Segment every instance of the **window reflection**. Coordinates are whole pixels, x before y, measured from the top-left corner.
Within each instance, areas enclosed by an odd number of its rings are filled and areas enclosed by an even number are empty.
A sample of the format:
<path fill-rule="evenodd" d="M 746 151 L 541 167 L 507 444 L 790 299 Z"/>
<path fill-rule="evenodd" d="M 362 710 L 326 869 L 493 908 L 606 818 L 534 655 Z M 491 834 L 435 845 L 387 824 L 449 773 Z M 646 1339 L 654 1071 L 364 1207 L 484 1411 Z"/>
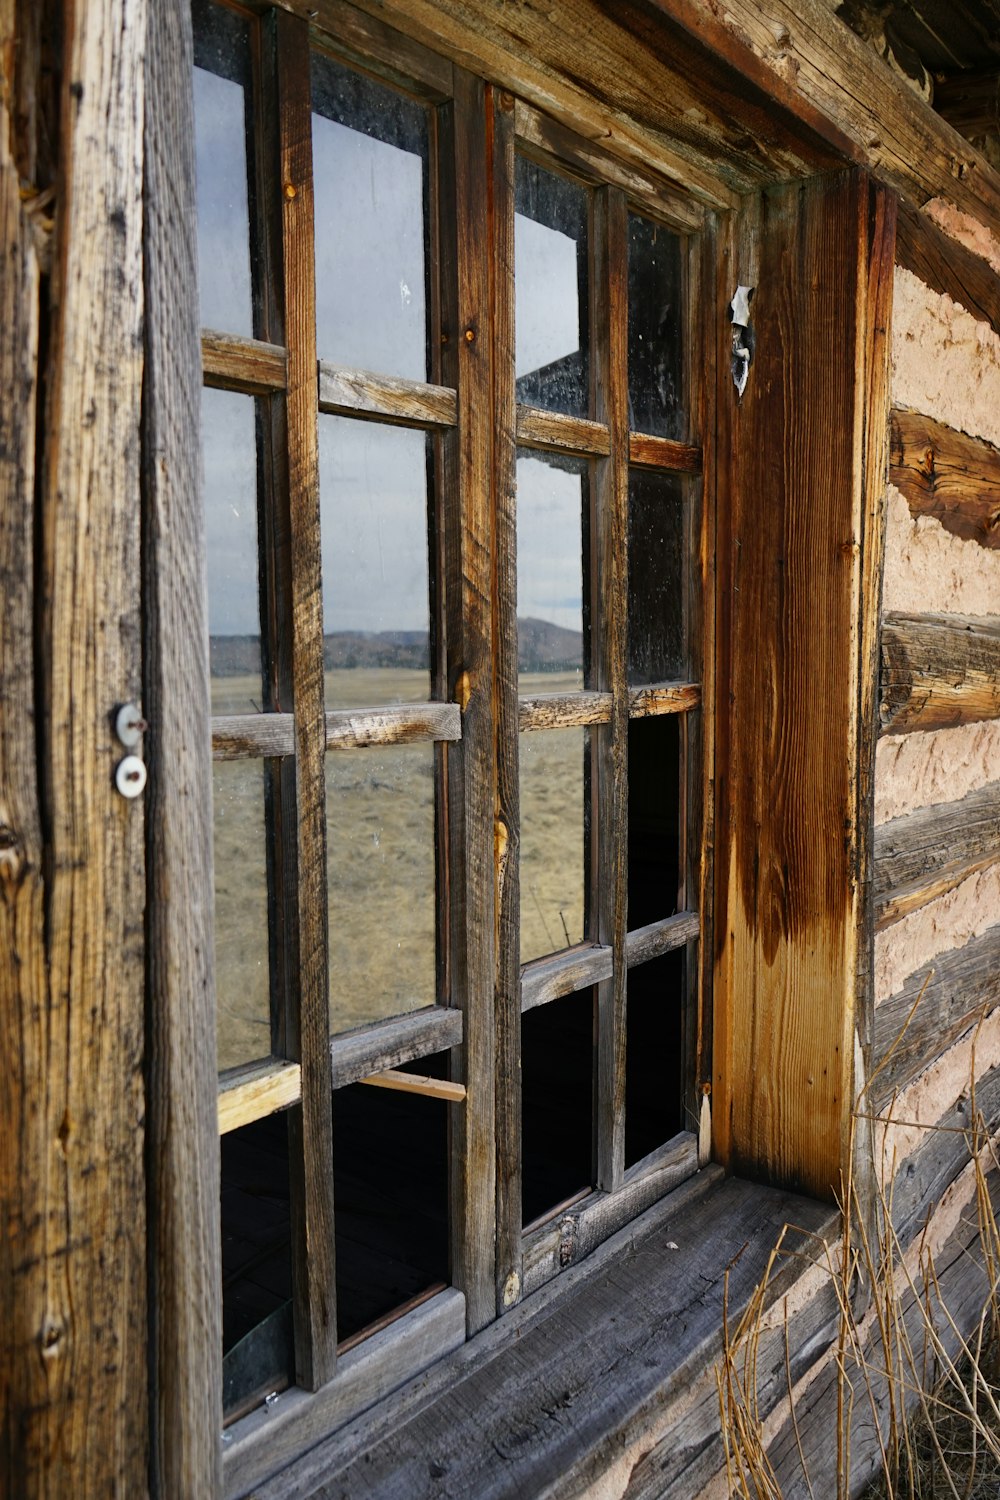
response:
<path fill-rule="evenodd" d="M 587 661 L 588 608 L 584 584 L 588 574 L 587 549 L 589 531 L 588 470 L 585 462 L 553 456 L 521 452 L 517 464 L 517 606 L 520 691 L 569 691 L 582 688 Z"/>
<path fill-rule="evenodd" d="M 268 940 L 268 899 L 266 861 L 263 764 L 259 761 L 215 762 L 213 774 L 215 909 L 215 959 L 218 1018 L 217 1055 L 220 1072 L 271 1055 Z"/>
<path fill-rule="evenodd" d="M 576 727 L 523 733 L 519 741 L 520 811 L 520 957 L 521 963 L 581 942 L 585 935 L 585 854 L 587 843 L 586 761 L 589 751 L 589 731 Z"/>
<path fill-rule="evenodd" d="M 682 374 L 682 265 L 681 242 L 676 234 L 644 218 L 629 215 L 628 314 L 630 428 L 680 441 L 685 435 Z"/>
<path fill-rule="evenodd" d="M 248 337 L 254 333 L 251 288 L 246 101 L 250 91 L 250 54 L 247 22 L 232 12 L 203 0 L 194 0 L 194 99 L 200 313 L 202 326 Z"/>
<path fill-rule="evenodd" d="M 257 470 L 254 397 L 205 387 L 201 395 L 204 469 L 204 506 L 207 558 L 212 710 L 215 715 L 260 711 L 262 698 L 258 552 Z"/>
<path fill-rule="evenodd" d="M 684 597 L 685 569 L 684 481 L 677 474 L 633 471 L 629 479 L 628 555 L 628 677 L 631 684 L 643 684 L 679 678 L 686 674 L 686 653 Z"/>
<path fill-rule="evenodd" d="M 520 157 L 516 166 L 515 225 L 515 311 L 517 398 L 520 402 L 577 416 L 589 415 L 588 196 L 585 190 Z"/>

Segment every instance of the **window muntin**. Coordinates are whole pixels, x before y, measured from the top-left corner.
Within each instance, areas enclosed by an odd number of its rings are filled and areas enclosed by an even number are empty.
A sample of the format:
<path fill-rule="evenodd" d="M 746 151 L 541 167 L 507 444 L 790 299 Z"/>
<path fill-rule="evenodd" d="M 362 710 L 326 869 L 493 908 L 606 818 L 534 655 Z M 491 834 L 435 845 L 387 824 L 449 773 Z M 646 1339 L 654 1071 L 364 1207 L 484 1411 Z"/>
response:
<path fill-rule="evenodd" d="M 656 432 L 659 419 L 651 412 L 647 432 L 634 431 L 635 413 L 630 414 L 630 327 L 626 295 L 618 295 L 619 314 L 608 322 L 608 284 L 617 284 L 626 294 L 630 271 L 630 224 L 651 222 L 649 205 L 632 215 L 622 190 L 603 183 L 590 155 L 590 180 L 580 181 L 576 162 L 569 177 L 558 160 L 542 161 L 534 144 L 530 157 L 518 158 L 504 212 L 516 258 L 532 235 L 561 252 L 534 256 L 544 288 L 546 275 L 563 279 L 563 341 L 574 344 L 549 360 L 558 379 L 540 378 L 547 365 L 509 371 L 516 402 L 508 432 L 523 444 L 526 473 L 531 465 L 564 483 L 575 480 L 580 499 L 573 502 L 573 537 L 560 539 L 565 565 L 572 568 L 575 587 L 553 595 L 557 610 L 579 611 L 578 644 L 566 672 L 548 674 L 545 683 L 522 675 L 520 708 L 513 726 L 500 715 L 493 726 L 499 736 L 513 732 L 514 765 L 523 760 L 522 809 L 515 868 L 531 870 L 533 833 L 541 826 L 532 815 L 531 767 L 563 739 L 573 744 L 563 796 L 575 827 L 570 843 L 579 850 L 569 898 L 559 894 L 548 933 L 537 945 L 525 940 L 529 923 L 522 924 L 520 960 L 526 964 L 519 997 L 526 1016 L 514 1018 L 524 1048 L 525 1078 L 542 1080 L 561 1054 L 545 1034 L 590 1037 L 589 1055 L 581 1045 L 573 1097 L 587 1101 L 587 1121 L 574 1136 L 574 1161 L 551 1155 L 551 1133 L 545 1129 L 544 1086 L 538 1091 L 542 1113 L 508 1115 L 496 1149 L 514 1155 L 521 1222 L 530 1226 L 514 1251 L 514 1264 L 531 1261 L 533 1278 L 516 1283 L 514 1295 L 536 1283 L 543 1265 L 536 1248 L 547 1227 L 530 1225 L 569 1197 L 585 1215 L 595 1183 L 617 1201 L 626 1165 L 658 1182 L 656 1141 L 667 1141 L 672 1161 L 696 1162 L 696 1148 L 680 1150 L 668 1139 L 683 1117 L 684 1032 L 689 1026 L 689 964 L 683 946 L 697 938 L 697 913 L 683 913 L 683 880 L 676 867 L 687 859 L 683 839 L 657 872 L 655 916 L 638 928 L 625 918 L 628 871 L 612 876 L 615 846 L 625 838 L 626 809 L 633 797 L 627 765 L 632 730 L 673 728 L 682 747 L 669 774 L 677 829 L 685 827 L 692 814 L 684 799 L 692 764 L 685 716 L 697 708 L 698 689 L 688 681 L 690 632 L 684 624 L 699 483 L 689 477 L 700 465 L 699 451 L 682 440 L 689 436 L 682 402 L 664 419 L 674 438 Z M 402 114 L 425 120 L 427 146 L 406 153 L 420 160 L 420 216 L 416 212 L 416 189 L 411 195 L 409 246 L 423 243 L 423 310 L 425 361 L 414 362 L 419 340 L 411 328 L 396 342 L 412 352 L 395 368 L 392 336 L 380 348 L 377 339 L 362 350 L 336 335 L 349 324 L 340 314 L 330 317 L 329 345 L 321 344 L 318 391 L 320 469 L 312 541 L 324 552 L 322 623 L 315 623 L 314 651 L 326 681 L 325 776 L 328 877 L 319 881 L 329 900 L 329 1022 L 335 1105 L 342 1088 L 385 1063 L 418 1073 L 431 1067 L 429 1057 L 462 1038 L 461 1018 L 448 1005 L 465 1003 L 463 968 L 454 961 L 482 914 L 454 900 L 453 871 L 463 864 L 471 807 L 453 794 L 461 784 L 461 745 L 455 750 L 469 686 L 464 680 L 462 638 L 469 618 L 456 611 L 456 599 L 466 597 L 470 611 L 480 607 L 474 592 L 459 593 L 465 564 L 454 567 L 481 539 L 466 529 L 471 512 L 454 508 L 454 477 L 463 474 L 471 417 L 462 418 L 462 387 L 427 383 L 457 369 L 456 339 L 489 361 L 499 357 L 488 345 L 488 325 L 467 326 L 455 320 L 455 238 L 462 220 L 463 199 L 451 178 L 455 131 L 476 139 L 476 87 L 456 82 L 456 103 L 449 103 L 439 67 L 403 87 L 373 81 L 354 61 L 330 63 L 325 51 L 312 74 L 337 72 L 349 81 L 329 90 L 342 101 L 321 103 L 322 125 L 314 121 L 314 141 L 328 125 L 396 151 L 401 149 L 375 110 L 366 119 L 359 101 L 381 91 L 402 101 Z M 281 475 L 283 461 L 294 466 L 299 436 L 294 423 L 285 424 L 286 384 L 283 370 L 302 355 L 293 342 L 283 346 L 283 327 L 298 330 L 273 292 L 260 296 L 259 334 L 276 338 L 276 345 L 242 346 L 232 339 L 209 341 L 206 368 L 211 383 L 257 395 L 261 407 L 259 537 L 263 609 L 264 712 L 217 719 L 214 728 L 215 754 L 261 767 L 266 799 L 271 933 L 272 1056 L 257 1069 L 240 1069 L 223 1079 L 220 1112 L 228 1124 L 290 1106 L 290 1191 L 294 1198 L 301 1145 L 294 1111 L 307 1108 L 306 1062 L 296 1046 L 300 1029 L 294 965 L 287 958 L 295 943 L 296 881 L 316 876 L 315 856 L 295 843 L 295 793 L 304 730 L 290 692 L 287 662 L 291 600 L 295 597 L 294 548 L 288 549 L 288 513 Z M 357 887 L 370 887 L 358 904 L 370 917 L 377 889 L 364 875 L 365 861 L 379 861 L 386 823 L 379 812 L 370 825 L 350 812 L 340 784 L 358 776 L 352 763 L 377 768 L 359 779 L 381 782 L 380 765 L 412 755 L 421 765 L 420 839 L 380 865 L 388 874 L 389 899 L 361 938 L 347 942 L 339 914 L 346 908 L 339 885 L 352 863 L 341 856 L 354 845 L 364 852 Z M 644 527 L 678 579 L 683 651 L 647 641 L 647 666 L 629 674 L 626 630 L 629 465 L 634 491 L 653 493 Z M 336 611 L 359 580 L 370 584 L 354 590 L 361 607 L 391 634 L 405 635 L 410 627 L 396 626 L 391 616 L 405 597 L 426 599 L 426 623 L 409 631 L 421 640 L 400 642 L 425 653 L 411 670 L 421 690 L 363 685 L 328 640 L 342 628 Z M 464 1170 L 463 1088 L 493 1090 L 495 1079 L 481 1072 L 476 1057 L 464 1046 L 436 1065 L 451 1093 L 440 1109 L 453 1111 L 452 1201 L 459 1205 L 452 1223 L 453 1266 L 441 1279 L 455 1278 L 457 1265 L 469 1265 L 465 1215 L 475 1194 L 453 1192 Z M 407 464 L 406 555 L 423 570 L 412 588 L 400 587 L 378 558 L 379 510 L 382 530 L 392 525 L 391 481 L 371 477 L 376 469 L 391 467 L 390 450 L 398 444 L 424 456 Z M 369 520 L 376 523 L 356 549 L 357 565 L 345 564 L 343 537 L 350 534 L 359 486 L 337 474 L 337 451 L 365 450 L 371 462 L 355 466 L 370 494 Z M 514 567 L 488 605 L 497 632 L 506 614 L 515 631 L 521 611 L 519 565 L 534 553 L 545 563 L 545 543 L 517 538 Z M 635 1077 L 635 1059 L 650 1051 L 662 1059 L 667 1046 L 679 1081 L 669 1108 L 649 1106 L 648 1078 Z M 275 143 L 261 138 L 261 120 L 275 119 L 273 104 L 265 108 L 270 81 L 271 20 L 251 23 L 260 30 L 255 161 L 265 160 Z M 300 235 L 292 248 L 297 258 L 307 248 L 324 284 L 330 275 L 320 269 L 319 226 L 336 205 L 336 183 L 328 169 L 320 176 L 317 160 L 314 179 L 317 201 L 316 232 L 307 246 Z M 413 982 L 373 983 L 372 947 L 391 949 L 423 976 Z M 487 263 L 496 252 L 487 215 L 473 215 L 463 231 L 471 237 L 459 253 Z M 658 606 L 668 586 L 656 579 L 660 591 L 633 583 L 634 638 L 647 629 L 642 610 Z M 260 221 L 249 226 L 256 245 L 275 232 L 275 204 L 259 203 Z M 418 912 L 419 937 L 399 939 L 399 911 Z M 655 493 L 669 493 L 670 526 L 657 534 Z M 625 970 L 636 974 L 635 1025 L 626 1019 Z M 685 267 L 690 254 L 690 242 L 673 234 L 671 255 Z M 364 1321 L 352 1328 L 338 1310 L 338 1332 L 352 1341 L 365 1335 Z M 681 372 L 674 385 L 680 390 L 689 347 L 686 337 L 672 358 Z M 308 78 L 310 67 L 300 46 L 295 53 L 298 83 Z M 296 1365 L 301 1370 L 301 1346 L 311 1335 L 295 1324 Z M 288 242 L 281 252 L 272 247 L 269 263 L 276 266 L 289 252 Z M 292 1238 L 301 1233 L 298 1208 L 290 1214 Z M 374 1111 L 382 1091 L 360 1089 L 358 1098 L 371 1097 Z M 309 97 L 308 88 L 295 97 L 299 116 Z M 332 446 L 323 432 L 352 434 Z M 386 804 L 393 799 L 385 786 L 371 785 Z M 318 286 L 316 323 L 321 325 L 323 290 Z M 496 842 L 497 868 L 503 870 L 504 847 Z M 390 331 L 396 316 L 396 303 L 386 309 Z M 572 1013 L 570 1032 L 556 1022 Z M 354 288 L 359 306 L 365 301 L 364 289 Z M 335 1185 L 333 1221 L 339 1234 Z M 517 303 L 517 279 L 507 288 Z M 591 1137 L 597 1135 L 597 1156 L 591 1156 Z M 517 323 L 527 319 L 522 298 Z M 390 76 L 382 55 L 378 72 Z M 530 566 L 523 579 L 531 594 Z M 536 841 L 547 859 L 544 837 Z M 653 1018 L 643 1030 L 642 1015 Z M 650 595 L 654 604 L 636 603 Z M 408 45 L 409 61 L 418 53 Z M 340 1003 L 348 995 L 353 1009 Z"/>

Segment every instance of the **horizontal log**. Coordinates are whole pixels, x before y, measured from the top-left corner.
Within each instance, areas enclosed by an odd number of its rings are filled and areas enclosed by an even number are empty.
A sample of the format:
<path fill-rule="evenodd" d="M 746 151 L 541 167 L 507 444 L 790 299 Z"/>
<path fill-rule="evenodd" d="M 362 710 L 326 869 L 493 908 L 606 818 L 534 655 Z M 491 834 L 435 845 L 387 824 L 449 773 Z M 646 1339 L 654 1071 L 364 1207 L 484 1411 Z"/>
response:
<path fill-rule="evenodd" d="M 296 1102 L 301 1097 L 301 1071 L 298 1063 L 271 1060 L 242 1070 L 238 1073 L 229 1075 L 220 1080 L 218 1100 L 218 1133 L 223 1134 L 268 1116 Z"/>
<path fill-rule="evenodd" d="M 610 945 L 582 944 L 560 953 L 537 960 L 522 967 L 521 975 L 521 1008 L 523 1012 L 558 998 L 577 992 L 611 977 L 613 972 L 613 954 Z"/>
<path fill-rule="evenodd" d="M 625 943 L 626 963 L 631 968 L 684 945 L 698 937 L 700 932 L 700 920 L 697 912 L 682 912 L 627 933 Z"/>
<path fill-rule="evenodd" d="M 1000 923 L 958 949 L 942 955 L 910 976 L 902 990 L 875 1007 L 871 1103 L 881 1110 L 894 1093 L 903 1089 L 965 1032 L 982 1013 L 1000 1004 Z"/>
<path fill-rule="evenodd" d="M 700 473 L 702 465 L 702 448 L 655 436 L 633 432 L 629 436 L 629 460 L 634 465 L 667 469 L 690 474 Z"/>
<path fill-rule="evenodd" d="M 438 741 L 457 741 L 461 739 L 461 714 L 457 703 L 428 703 L 395 705 L 373 708 L 330 711 L 326 715 L 327 750 L 334 750 Z M 295 751 L 293 714 L 264 713 L 257 715 L 220 716 L 212 719 L 212 755 L 217 761 L 293 755 Z"/>
<path fill-rule="evenodd" d="M 1000 717 L 1000 620 L 965 617 L 893 613 L 885 617 L 881 638 L 881 680 L 880 723 L 882 733 L 938 730 Z"/>
<path fill-rule="evenodd" d="M 519 444 L 530 447 L 568 451 L 586 455 L 606 456 L 610 451 L 610 436 L 608 427 L 604 424 L 518 403 L 516 421 L 516 436 Z"/>
<path fill-rule="evenodd" d="M 519 730 L 523 732 L 545 729 L 581 726 L 610 722 L 611 693 L 586 691 L 565 694 L 540 694 L 519 697 Z"/>
<path fill-rule="evenodd" d="M 635 719 L 687 712 L 698 707 L 701 702 L 701 684 L 688 682 L 643 685 L 629 690 L 629 717 Z"/>
<path fill-rule="evenodd" d="M 891 416 L 890 481 L 904 496 L 913 516 L 927 515 L 937 519 L 946 530 L 961 538 L 975 541 L 986 548 L 1000 548 L 1000 449 L 980 439 L 969 436 L 921 414 L 895 408 Z"/>
<path fill-rule="evenodd" d="M 212 330 L 202 330 L 202 357 L 204 382 L 209 386 L 237 390 L 253 394 L 267 394 L 272 391 L 285 389 L 287 382 L 287 354 L 285 348 L 256 340 L 220 333 Z"/>
<path fill-rule="evenodd" d="M 449 1102 L 465 1102 L 466 1088 L 462 1084 L 430 1076 L 420 1075 L 393 1069 L 388 1069 L 360 1078 L 359 1082 L 366 1085 L 443 1100 Z"/>
<path fill-rule="evenodd" d="M 979 788 L 960 799 L 923 808 L 884 823 L 875 829 L 874 894 L 877 908 L 883 908 L 887 899 L 967 868 L 973 861 L 1000 856 L 1000 780 Z"/>
<path fill-rule="evenodd" d="M 338 366 L 320 360 L 318 368 L 319 390 L 319 408 L 322 412 L 389 421 L 393 424 L 420 428 L 443 429 L 455 426 L 457 419 L 457 398 L 454 389 Z"/>
<path fill-rule="evenodd" d="M 358 1081 L 373 1074 L 397 1068 L 404 1063 L 448 1049 L 461 1043 L 463 1035 L 463 1018 L 461 1010 L 434 1006 L 376 1023 L 362 1030 L 336 1036 L 331 1039 L 332 1086 L 336 1089 Z"/>
<path fill-rule="evenodd" d="M 461 739 L 461 714 L 457 703 L 432 702 L 430 703 L 397 705 L 367 709 L 338 710 L 326 713 L 327 750 L 412 743 L 426 741 L 457 741 Z"/>
<path fill-rule="evenodd" d="M 916 881 L 911 884 L 889 892 L 877 900 L 875 906 L 875 930 L 882 930 L 915 911 L 953 890 L 966 879 L 988 868 L 1000 858 L 1000 852 L 994 852 L 987 855 L 971 858 L 946 872 Z"/>
<path fill-rule="evenodd" d="M 953 239 L 917 208 L 901 203 L 898 218 L 896 248 L 896 263 L 909 270 L 933 290 L 948 296 L 978 320 L 987 323 L 1000 335 L 1000 296 L 996 274 L 988 262 Z"/>

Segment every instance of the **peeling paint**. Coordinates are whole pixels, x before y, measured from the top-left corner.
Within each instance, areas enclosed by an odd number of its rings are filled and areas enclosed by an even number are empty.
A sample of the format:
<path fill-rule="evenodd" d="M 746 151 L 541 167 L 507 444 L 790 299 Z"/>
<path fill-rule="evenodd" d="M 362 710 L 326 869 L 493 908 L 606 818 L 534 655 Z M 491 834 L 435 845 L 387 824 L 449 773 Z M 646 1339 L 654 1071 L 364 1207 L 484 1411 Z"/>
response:
<path fill-rule="evenodd" d="M 750 303 L 754 297 L 755 287 L 738 285 L 730 304 L 729 310 L 732 327 L 732 349 L 731 366 L 738 397 L 742 398 L 748 380 L 749 370 L 755 352 L 755 334 L 750 322 Z"/>

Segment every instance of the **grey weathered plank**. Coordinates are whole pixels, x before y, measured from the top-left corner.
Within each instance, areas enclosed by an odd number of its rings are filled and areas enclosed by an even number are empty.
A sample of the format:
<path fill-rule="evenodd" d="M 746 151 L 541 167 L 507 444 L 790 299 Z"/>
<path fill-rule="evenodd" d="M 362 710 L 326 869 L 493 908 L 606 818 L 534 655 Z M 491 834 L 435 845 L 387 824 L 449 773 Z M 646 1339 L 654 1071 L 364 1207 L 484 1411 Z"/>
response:
<path fill-rule="evenodd" d="M 1000 1003 L 1000 924 L 959 948 L 942 955 L 912 974 L 900 991 L 877 1006 L 875 1013 L 873 1060 L 880 1069 L 872 1078 L 871 1092 L 879 1108 L 898 1090 L 903 1088 L 965 1031 L 977 1017 Z M 916 1002 L 926 982 L 922 998 Z"/>
<path fill-rule="evenodd" d="M 683 945 L 697 938 L 700 932 L 700 919 L 697 912 L 682 912 L 627 933 L 625 941 L 625 954 L 627 965 L 632 967 Z"/>
<path fill-rule="evenodd" d="M 205 554 L 199 431 L 201 369 L 197 318 L 191 14 L 186 0 L 167 0 L 148 9 L 144 97 L 144 225 L 145 357 L 142 462 L 144 529 L 144 710 L 152 728 L 145 740 L 150 779 L 146 798 L 148 1035 L 146 1105 L 151 1304 L 149 1361 L 153 1420 L 150 1479 L 154 1496 L 217 1495 L 221 1484 L 220 1421 L 222 1332 L 220 1298 L 219 1151 L 215 1100 L 215 1003 L 212 927 L 212 855 L 209 658 L 202 561 Z"/>
<path fill-rule="evenodd" d="M 319 409 L 326 413 L 340 413 L 362 418 L 383 419 L 398 425 L 434 430 L 453 427 L 457 419 L 457 401 L 455 389 L 344 367 L 321 361 L 319 365 Z"/>
<path fill-rule="evenodd" d="M 432 703 L 395 705 L 370 709 L 329 711 L 326 715 L 326 745 L 328 750 L 421 742 L 458 742 L 462 736 L 461 712 L 457 703 Z"/>
<path fill-rule="evenodd" d="M 341 1355 L 336 1380 L 314 1394 L 295 1389 L 280 1394 L 270 1406 L 263 1406 L 228 1430 L 224 1444 L 224 1494 L 230 1500 L 247 1495 L 348 1418 L 366 1410 L 465 1341 L 465 1298 L 453 1289 L 447 1289 Z"/>
<path fill-rule="evenodd" d="M 518 701 L 519 728 L 522 732 L 543 729 L 608 723 L 611 711 L 611 694 L 604 691 L 582 691 L 568 694 L 552 693 L 521 696 Z"/>
<path fill-rule="evenodd" d="M 988 868 L 1000 858 L 1000 847 L 985 854 L 972 856 L 962 860 L 940 873 L 918 878 L 913 882 L 885 893 L 875 904 L 875 930 L 881 930 L 895 923 L 905 916 L 954 889 L 966 879 Z"/>
<path fill-rule="evenodd" d="M 1000 855 L 1000 780 L 986 785 L 957 800 L 920 809 L 880 825 L 875 832 L 874 891 L 877 912 L 885 908 L 887 903 L 930 886 L 946 875 L 962 872 L 974 862 Z"/>
<path fill-rule="evenodd" d="M 524 1236 L 523 1293 L 528 1296 L 566 1269 L 592 1253 L 596 1247 L 671 1191 L 692 1179 L 683 1199 L 687 1209 L 701 1192 L 710 1190 L 714 1179 L 711 1173 L 698 1174 L 698 1143 L 696 1135 L 683 1131 L 649 1157 L 625 1171 L 621 1187 L 615 1193 L 593 1192 L 547 1224 Z"/>
<path fill-rule="evenodd" d="M 1000 622 L 993 618 L 889 613 L 883 621 L 880 719 L 883 734 L 939 730 L 1000 716 Z M 1000 491 L 995 502 L 1000 517 Z"/>
<path fill-rule="evenodd" d="M 611 978 L 613 971 L 613 951 L 610 945 L 585 943 L 530 963 L 521 968 L 520 985 L 520 1009 L 525 1011 Z"/>
<path fill-rule="evenodd" d="M 205 385 L 267 396 L 271 391 L 285 389 L 287 381 L 287 351 L 282 347 L 259 340 L 204 329 L 201 334 L 201 358 Z"/>
<path fill-rule="evenodd" d="M 290 756 L 295 754 L 294 715 L 285 713 L 263 713 L 255 715 L 238 715 L 216 716 L 211 719 L 211 752 L 213 760 L 235 760 L 249 758 Z"/>
<path fill-rule="evenodd" d="M 519 403 L 517 407 L 516 430 L 517 442 L 523 446 L 567 451 L 590 455 L 606 456 L 610 450 L 610 435 L 606 424 L 534 407 Z"/>
<path fill-rule="evenodd" d="M 429 1007 L 403 1016 L 376 1023 L 365 1030 L 331 1037 L 330 1048 L 333 1088 L 340 1088 L 373 1072 L 397 1067 L 403 1063 L 460 1045 L 463 1034 L 463 1018 L 461 1010 L 453 1008 Z"/>

